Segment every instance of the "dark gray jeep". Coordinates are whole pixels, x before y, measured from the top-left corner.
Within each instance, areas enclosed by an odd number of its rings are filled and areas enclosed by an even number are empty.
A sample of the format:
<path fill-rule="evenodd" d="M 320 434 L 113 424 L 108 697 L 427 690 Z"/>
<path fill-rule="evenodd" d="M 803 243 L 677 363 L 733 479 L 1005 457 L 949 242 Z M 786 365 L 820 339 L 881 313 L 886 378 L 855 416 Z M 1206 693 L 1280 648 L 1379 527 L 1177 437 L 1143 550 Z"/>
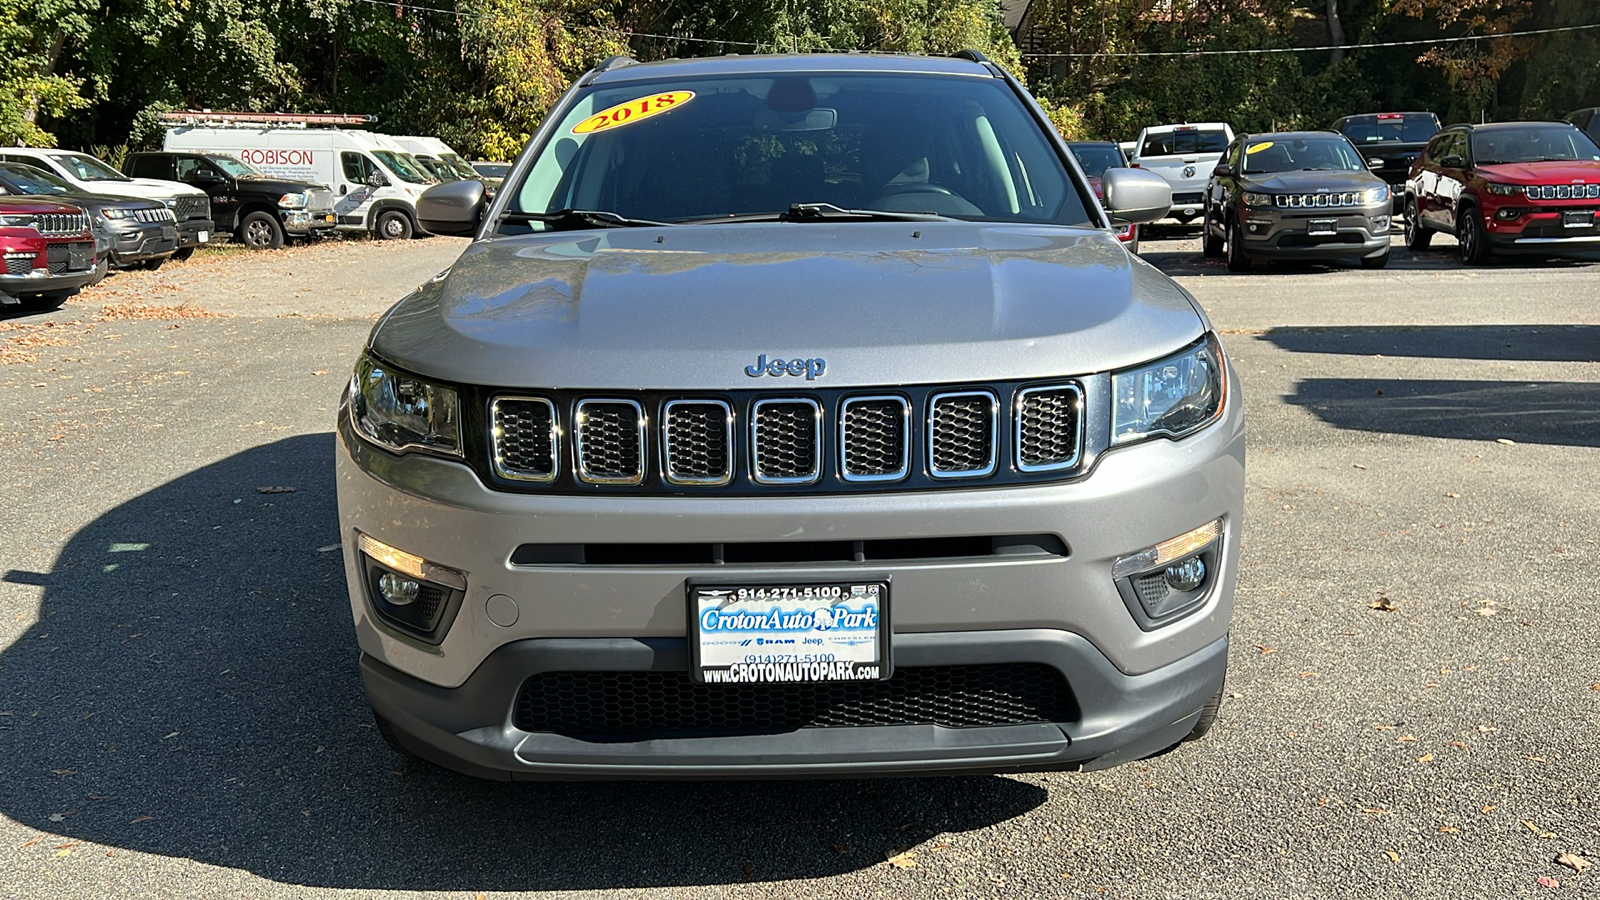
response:
<path fill-rule="evenodd" d="M 1110 765 L 1159 753 L 1212 727 L 1223 689 L 1245 477 L 1243 407 L 1219 341 L 1191 295 L 1119 246 L 1113 223 L 1160 218 L 1170 205 L 1165 181 L 1128 168 L 1105 172 L 1103 208 L 1046 118 L 1020 85 L 976 53 L 949 59 L 884 56 L 746 56 L 641 64 L 615 58 L 583 76 L 555 106 L 490 203 L 476 180 L 433 187 L 417 204 L 425 229 L 476 238 L 456 264 L 402 300 L 375 325 L 339 412 L 338 491 L 348 582 L 367 695 L 390 745 L 471 774 L 497 778 L 787 777 L 1038 770 Z"/>

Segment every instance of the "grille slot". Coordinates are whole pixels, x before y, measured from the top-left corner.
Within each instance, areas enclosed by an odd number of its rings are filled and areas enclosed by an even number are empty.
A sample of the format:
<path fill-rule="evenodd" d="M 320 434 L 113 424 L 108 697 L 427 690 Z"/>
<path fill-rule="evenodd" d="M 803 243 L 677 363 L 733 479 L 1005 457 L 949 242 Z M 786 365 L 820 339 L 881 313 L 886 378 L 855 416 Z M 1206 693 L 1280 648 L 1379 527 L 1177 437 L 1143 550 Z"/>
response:
<path fill-rule="evenodd" d="M 87 226 L 87 221 L 85 216 L 77 214 L 44 214 L 35 217 L 35 227 L 42 235 L 51 236 L 75 235 L 84 231 Z"/>
<path fill-rule="evenodd" d="M 1016 437 L 1018 468 L 1026 472 L 1042 471 L 1068 468 L 1076 464 L 1081 453 L 1082 427 L 1082 391 L 1076 384 L 1023 389 L 1018 393 Z"/>
<path fill-rule="evenodd" d="M 528 678 L 519 691 L 514 722 L 520 730 L 625 740 L 675 735 L 717 733 L 779 733 L 809 728 L 891 725 L 937 725 L 954 728 L 1074 721 L 1079 718 L 1078 707 L 1064 678 L 1054 667 L 1036 663 L 899 667 L 888 681 L 797 684 L 708 685 L 692 683 L 683 671 L 550 672 Z"/>
<path fill-rule="evenodd" d="M 23 256 L 21 257 L 6 257 L 5 262 L 7 276 L 25 276 L 32 272 L 33 266 L 33 256 Z"/>
<path fill-rule="evenodd" d="M 528 397 L 501 397 L 491 404 L 493 463 L 496 473 L 508 479 L 531 482 L 548 482 L 556 479 L 559 456 L 559 434 L 553 405 L 548 399 Z"/>
<path fill-rule="evenodd" d="M 909 468 L 909 403 L 897 395 L 849 398 L 842 405 L 840 436 L 841 456 L 841 476 L 848 481 L 891 481 L 905 477 Z"/>
<path fill-rule="evenodd" d="M 1340 193 L 1284 194 L 1277 196 L 1276 205 L 1285 208 L 1323 208 L 1357 206 L 1360 202 L 1360 194 L 1353 192 L 1344 192 Z"/>
<path fill-rule="evenodd" d="M 664 461 L 663 466 L 666 479 L 673 484 L 715 485 L 728 484 L 732 480 L 733 440 L 731 407 L 721 400 L 674 400 L 664 404 L 662 427 Z"/>
<path fill-rule="evenodd" d="M 180 220 L 210 218 L 209 198 L 205 196 L 184 196 L 176 199 L 173 207 L 176 217 Z"/>
<path fill-rule="evenodd" d="M 752 410 L 751 429 L 753 476 L 757 482 L 765 484 L 796 484 L 814 482 L 820 475 L 821 408 L 817 401 L 807 398 L 756 400 Z"/>
<path fill-rule="evenodd" d="M 577 403 L 574 431 L 578 478 L 593 484 L 639 484 L 644 478 L 644 437 L 645 419 L 639 402 L 625 399 L 585 399 Z"/>
<path fill-rule="evenodd" d="M 994 395 L 984 391 L 938 394 L 932 398 L 930 410 L 929 448 L 930 472 L 936 477 L 976 477 L 991 474 L 996 466 L 997 434 L 995 413 L 997 401 Z"/>

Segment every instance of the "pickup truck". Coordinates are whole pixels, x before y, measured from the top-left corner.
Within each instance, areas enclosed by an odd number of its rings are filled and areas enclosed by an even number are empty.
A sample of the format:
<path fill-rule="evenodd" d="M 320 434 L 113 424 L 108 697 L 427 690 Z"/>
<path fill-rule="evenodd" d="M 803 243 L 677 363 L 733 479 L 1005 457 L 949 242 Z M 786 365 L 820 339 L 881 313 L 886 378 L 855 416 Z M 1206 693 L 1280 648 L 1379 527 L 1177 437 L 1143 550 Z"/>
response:
<path fill-rule="evenodd" d="M 130 175 L 178 181 L 199 188 L 208 194 L 216 227 L 252 249 L 275 249 L 282 246 L 286 238 L 331 234 L 335 227 L 332 192 L 319 184 L 265 175 L 251 165 L 227 154 L 154 151 L 129 153 L 124 168 Z"/>
<path fill-rule="evenodd" d="M 1333 129 L 1347 136 L 1362 154 L 1369 169 L 1390 185 L 1395 212 L 1402 211 L 1407 179 L 1412 165 L 1441 126 L 1436 115 L 1430 112 L 1352 114 L 1334 122 Z"/>
<path fill-rule="evenodd" d="M 1195 123 L 1151 126 L 1140 133 L 1131 166 L 1148 170 L 1164 178 L 1172 188 L 1172 217 L 1186 225 L 1203 212 L 1206 183 L 1235 135 L 1227 123 Z"/>

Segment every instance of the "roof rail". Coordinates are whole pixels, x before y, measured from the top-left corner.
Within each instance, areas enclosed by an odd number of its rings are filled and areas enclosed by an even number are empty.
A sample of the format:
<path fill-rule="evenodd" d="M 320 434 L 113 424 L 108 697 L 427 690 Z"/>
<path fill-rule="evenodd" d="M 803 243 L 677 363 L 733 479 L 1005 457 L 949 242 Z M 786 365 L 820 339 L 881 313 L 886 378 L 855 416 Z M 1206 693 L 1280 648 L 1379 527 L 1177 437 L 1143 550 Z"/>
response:
<path fill-rule="evenodd" d="M 594 73 L 604 72 L 614 68 L 620 68 L 638 64 L 637 60 L 624 54 L 617 54 L 609 57 L 603 60 L 593 68 Z"/>
<path fill-rule="evenodd" d="M 203 110 L 179 110 L 162 113 L 160 119 L 164 122 L 181 125 L 198 125 L 222 127 L 260 125 L 298 127 L 353 125 L 368 125 L 377 122 L 377 116 L 361 114 L 314 114 L 234 112 Z"/>
<path fill-rule="evenodd" d="M 972 48 L 967 48 L 951 54 L 951 58 L 964 59 L 979 63 L 991 63 L 991 60 L 979 50 Z"/>

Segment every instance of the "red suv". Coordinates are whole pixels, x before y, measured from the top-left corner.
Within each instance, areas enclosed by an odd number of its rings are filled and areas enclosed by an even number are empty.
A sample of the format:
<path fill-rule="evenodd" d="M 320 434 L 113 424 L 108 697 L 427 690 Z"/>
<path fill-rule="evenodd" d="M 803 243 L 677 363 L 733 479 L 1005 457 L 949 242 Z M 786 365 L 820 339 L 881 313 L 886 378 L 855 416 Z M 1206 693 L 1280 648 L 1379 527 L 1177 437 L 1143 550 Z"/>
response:
<path fill-rule="evenodd" d="M 1456 235 L 1463 261 L 1470 265 L 1485 265 L 1497 254 L 1528 253 L 1571 256 L 1600 254 L 1600 146 L 1574 125 L 1564 122 L 1508 122 L 1491 124 L 1450 126 L 1436 134 L 1412 167 L 1406 186 L 1405 246 L 1415 251 L 1427 247 L 1434 231 Z"/>
<path fill-rule="evenodd" d="M 54 309 L 96 278 L 96 246 L 85 211 L 76 205 L 43 199 L 0 196 L 0 256 L 4 261 L 4 271 L 0 273 L 0 307 L 22 303 L 41 309 Z"/>

